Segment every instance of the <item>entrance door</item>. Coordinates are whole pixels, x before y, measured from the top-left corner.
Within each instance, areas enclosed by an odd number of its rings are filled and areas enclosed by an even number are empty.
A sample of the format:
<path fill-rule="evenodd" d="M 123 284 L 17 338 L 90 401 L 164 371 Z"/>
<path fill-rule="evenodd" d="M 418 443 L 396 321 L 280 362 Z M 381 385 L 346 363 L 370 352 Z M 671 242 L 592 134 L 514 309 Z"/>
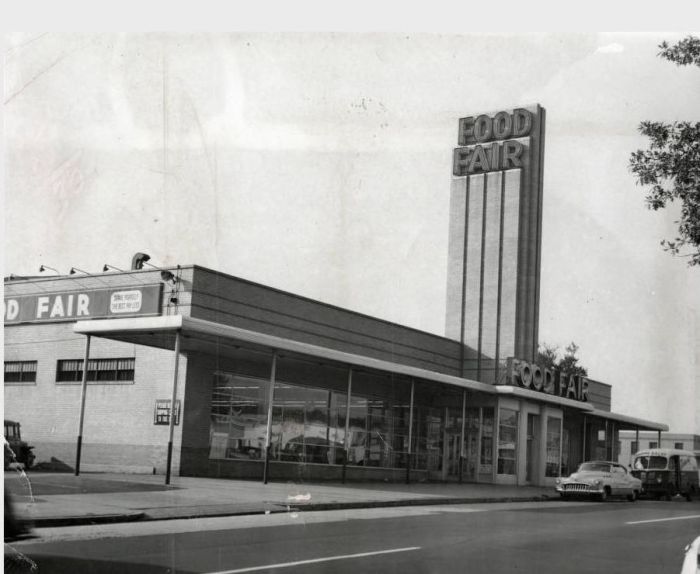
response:
<path fill-rule="evenodd" d="M 461 437 L 459 433 L 449 432 L 446 435 L 446 464 L 447 476 L 452 479 L 456 479 L 459 475 L 460 453 L 460 441 Z"/>
<path fill-rule="evenodd" d="M 526 472 L 526 483 L 531 484 L 535 484 L 537 480 L 537 476 L 539 457 L 539 415 L 528 413 L 527 420 Z"/>
<path fill-rule="evenodd" d="M 480 431 L 481 425 L 479 408 L 469 408 L 466 410 L 465 431 L 465 452 L 464 471 L 463 480 L 470 481 L 476 482 L 478 479 L 478 473 L 480 458 Z"/>

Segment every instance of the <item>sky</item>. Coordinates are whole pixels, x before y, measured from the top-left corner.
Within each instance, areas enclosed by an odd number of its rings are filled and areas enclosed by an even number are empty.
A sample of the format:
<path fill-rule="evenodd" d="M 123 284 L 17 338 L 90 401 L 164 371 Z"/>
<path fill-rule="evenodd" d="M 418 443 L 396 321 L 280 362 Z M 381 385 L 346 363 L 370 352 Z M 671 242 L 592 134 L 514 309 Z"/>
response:
<path fill-rule="evenodd" d="M 4 72 L 4 187 L 5 225 L 4 274 L 36 275 L 42 263 L 66 273 L 72 266 L 98 273 L 105 263 L 127 269 L 134 252 L 147 252 L 156 266 L 196 264 L 440 335 L 444 333 L 451 161 L 460 117 L 537 103 L 546 109 L 544 200 L 540 309 L 540 341 L 562 348 L 574 340 L 591 378 L 613 385 L 613 411 L 668 424 L 673 432 L 700 432 L 700 270 L 662 251 L 659 240 L 674 237 L 677 207 L 653 213 L 645 207 L 644 193 L 628 170 L 630 152 L 647 146 L 637 130 L 640 120 L 698 120 L 699 69 L 678 67 L 657 57 L 659 42 L 682 39 L 678 33 L 583 34 L 327 33 L 246 33 L 116 34 L 13 33 L 6 37 Z"/>

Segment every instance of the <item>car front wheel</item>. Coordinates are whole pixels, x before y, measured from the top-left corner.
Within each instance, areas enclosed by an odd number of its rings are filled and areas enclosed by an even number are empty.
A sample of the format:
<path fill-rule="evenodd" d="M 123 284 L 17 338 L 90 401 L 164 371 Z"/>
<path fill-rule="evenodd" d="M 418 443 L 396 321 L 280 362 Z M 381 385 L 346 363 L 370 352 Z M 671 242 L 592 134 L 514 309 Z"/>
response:
<path fill-rule="evenodd" d="M 599 501 L 603 502 L 607 500 L 609 497 L 610 493 L 610 489 L 607 485 L 599 495 L 598 497 Z"/>
<path fill-rule="evenodd" d="M 627 500 L 631 502 L 635 502 L 637 499 L 638 495 L 637 491 L 633 491 L 631 494 L 627 495 Z"/>

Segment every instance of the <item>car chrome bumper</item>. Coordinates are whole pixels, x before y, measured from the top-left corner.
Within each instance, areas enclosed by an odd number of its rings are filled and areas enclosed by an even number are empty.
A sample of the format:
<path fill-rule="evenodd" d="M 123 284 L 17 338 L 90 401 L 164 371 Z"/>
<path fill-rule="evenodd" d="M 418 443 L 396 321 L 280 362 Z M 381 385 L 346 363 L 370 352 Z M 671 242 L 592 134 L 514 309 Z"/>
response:
<path fill-rule="evenodd" d="M 556 486 L 556 492 L 569 496 L 584 496 L 598 494 L 603 492 L 602 486 L 589 485 L 577 483 L 578 484 L 561 484 Z"/>

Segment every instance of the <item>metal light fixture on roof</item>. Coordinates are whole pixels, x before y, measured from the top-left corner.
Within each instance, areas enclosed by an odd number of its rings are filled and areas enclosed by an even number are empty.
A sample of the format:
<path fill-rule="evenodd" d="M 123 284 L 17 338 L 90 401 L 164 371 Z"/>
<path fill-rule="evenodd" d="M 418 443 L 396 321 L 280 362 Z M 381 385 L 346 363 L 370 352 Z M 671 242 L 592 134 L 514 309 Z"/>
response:
<path fill-rule="evenodd" d="M 71 267 L 70 271 L 69 272 L 70 275 L 74 275 L 75 273 L 80 272 L 87 275 L 90 275 L 90 273 L 81 269 L 75 267 Z"/>
<path fill-rule="evenodd" d="M 165 270 L 161 270 L 160 274 L 161 278 L 162 281 L 166 282 L 170 282 L 174 284 L 177 282 L 177 278 L 175 276 L 171 271 Z"/>
<path fill-rule="evenodd" d="M 121 272 L 125 272 L 121 269 L 120 269 L 108 264 L 104 264 L 103 268 L 103 272 L 107 272 L 110 269 L 115 270 Z"/>
<path fill-rule="evenodd" d="M 60 273 L 57 269 L 41 264 L 39 270 L 39 272 L 43 272 L 48 269 L 53 271 L 60 275 Z"/>
<path fill-rule="evenodd" d="M 142 269 L 144 264 L 151 259 L 149 255 L 145 253 L 138 252 L 132 257 L 131 270 L 138 270 Z"/>

